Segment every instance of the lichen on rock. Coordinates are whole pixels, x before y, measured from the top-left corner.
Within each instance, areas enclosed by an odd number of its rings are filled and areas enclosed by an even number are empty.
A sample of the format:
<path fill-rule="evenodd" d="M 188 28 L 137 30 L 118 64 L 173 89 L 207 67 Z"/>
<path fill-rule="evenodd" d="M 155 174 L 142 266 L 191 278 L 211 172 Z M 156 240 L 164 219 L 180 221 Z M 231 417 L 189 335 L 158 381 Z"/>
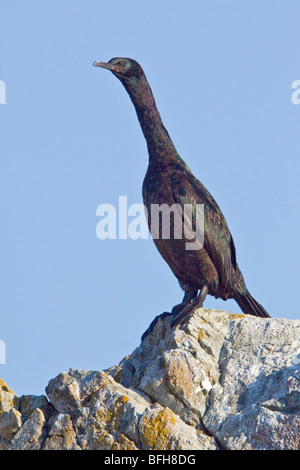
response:
<path fill-rule="evenodd" d="M 151 332 L 131 354 L 127 356 L 118 364 L 104 371 L 87 371 L 70 369 L 51 380 L 46 388 L 46 396 L 25 395 L 18 397 L 4 382 L 0 380 L 0 449 L 89 450 L 214 450 L 221 449 L 244 450 L 269 449 L 300 449 L 300 360 L 300 322 L 296 320 L 266 319 L 211 310 L 200 309 L 181 326 L 172 331 L 170 314 L 159 317 Z"/>

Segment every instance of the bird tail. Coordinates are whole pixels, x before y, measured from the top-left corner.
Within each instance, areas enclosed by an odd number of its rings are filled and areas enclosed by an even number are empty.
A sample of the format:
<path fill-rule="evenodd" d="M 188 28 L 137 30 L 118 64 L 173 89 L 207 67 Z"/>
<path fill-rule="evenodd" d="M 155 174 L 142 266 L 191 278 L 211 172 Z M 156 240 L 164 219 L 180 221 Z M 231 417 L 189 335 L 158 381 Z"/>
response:
<path fill-rule="evenodd" d="M 249 292 L 245 293 L 247 294 L 240 294 L 235 297 L 236 302 L 237 302 L 241 309 L 242 309 L 243 313 L 259 317 L 267 318 L 271 317 L 270 316 L 262 306 L 253 298 Z"/>

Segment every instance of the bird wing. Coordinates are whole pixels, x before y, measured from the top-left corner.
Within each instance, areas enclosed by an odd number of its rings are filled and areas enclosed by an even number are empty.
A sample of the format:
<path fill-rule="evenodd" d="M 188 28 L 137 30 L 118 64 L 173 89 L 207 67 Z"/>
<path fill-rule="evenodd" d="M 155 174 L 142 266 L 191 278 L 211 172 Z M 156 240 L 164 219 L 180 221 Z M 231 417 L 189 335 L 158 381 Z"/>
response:
<path fill-rule="evenodd" d="M 237 268 L 235 246 L 230 232 L 225 219 L 218 205 L 211 195 L 207 190 L 190 172 L 176 169 L 171 174 L 171 186 L 175 202 L 180 204 L 183 212 L 184 210 L 184 205 L 188 204 L 192 206 L 192 221 L 189 221 L 190 226 L 195 227 L 195 219 L 197 211 L 197 204 L 204 204 L 204 240 L 203 247 L 213 263 L 219 275 L 221 283 L 225 286 L 230 284 L 232 271 L 232 267 Z"/>

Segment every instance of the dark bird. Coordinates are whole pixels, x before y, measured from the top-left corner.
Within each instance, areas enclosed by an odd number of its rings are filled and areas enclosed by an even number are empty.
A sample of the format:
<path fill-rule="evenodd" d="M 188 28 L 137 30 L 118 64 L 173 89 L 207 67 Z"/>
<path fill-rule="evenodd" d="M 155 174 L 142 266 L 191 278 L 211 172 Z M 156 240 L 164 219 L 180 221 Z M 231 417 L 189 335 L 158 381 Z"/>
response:
<path fill-rule="evenodd" d="M 173 327 L 183 322 L 197 308 L 202 307 L 207 294 L 226 300 L 233 297 L 244 313 L 260 317 L 269 317 L 268 313 L 250 294 L 245 284 L 243 276 L 237 264 L 235 245 L 225 219 L 217 203 L 202 183 L 198 181 L 178 154 L 168 132 L 163 124 L 147 79 L 141 66 L 134 60 L 127 58 L 113 58 L 107 63 L 95 61 L 93 65 L 110 70 L 123 84 L 132 101 L 147 144 L 149 156 L 149 164 L 143 184 L 143 198 L 146 209 L 149 227 L 157 249 L 171 268 L 185 294 L 182 303 L 173 308 Z M 164 205 L 181 208 L 182 212 L 176 215 L 176 210 L 169 213 L 173 222 L 169 237 L 162 236 L 163 224 L 162 216 L 160 216 L 159 236 L 153 237 L 153 215 L 151 208 Z M 198 206 L 204 207 L 203 237 L 198 249 L 186 249 L 194 233 Z M 179 216 L 183 235 L 182 237 L 176 236 L 174 225 Z M 197 234 L 193 241 L 197 242 Z"/>

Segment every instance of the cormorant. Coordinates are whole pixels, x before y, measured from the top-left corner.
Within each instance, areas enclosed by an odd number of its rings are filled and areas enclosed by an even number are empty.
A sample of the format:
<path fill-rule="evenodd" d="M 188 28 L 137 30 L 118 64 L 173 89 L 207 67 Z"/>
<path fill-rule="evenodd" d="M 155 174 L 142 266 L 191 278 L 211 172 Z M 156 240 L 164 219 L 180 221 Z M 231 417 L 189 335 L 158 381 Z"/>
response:
<path fill-rule="evenodd" d="M 152 92 L 142 67 L 135 60 L 127 58 L 113 58 L 108 63 L 95 61 L 93 65 L 110 70 L 122 83 L 131 98 L 148 147 L 149 163 L 143 186 L 143 198 L 146 209 L 149 228 L 152 233 L 151 218 L 151 206 L 167 204 L 169 208 L 174 204 L 182 209 L 181 220 L 184 236 L 178 238 L 173 230 L 168 239 L 161 236 L 153 237 L 156 247 L 177 278 L 185 294 L 182 303 L 174 307 L 172 311 L 174 316 L 172 326 L 177 326 L 190 316 L 196 308 L 202 307 L 207 294 L 223 299 L 234 298 L 244 313 L 260 317 L 269 317 L 268 313 L 251 295 L 246 287 L 243 276 L 237 264 L 235 245 L 225 219 L 217 203 L 202 183 L 198 181 L 178 154 L 158 112 Z M 194 232 L 198 203 L 204 207 L 204 238 L 199 249 L 186 249 Z M 187 215 L 186 207 L 190 208 Z M 176 214 L 173 213 L 173 222 Z"/>

